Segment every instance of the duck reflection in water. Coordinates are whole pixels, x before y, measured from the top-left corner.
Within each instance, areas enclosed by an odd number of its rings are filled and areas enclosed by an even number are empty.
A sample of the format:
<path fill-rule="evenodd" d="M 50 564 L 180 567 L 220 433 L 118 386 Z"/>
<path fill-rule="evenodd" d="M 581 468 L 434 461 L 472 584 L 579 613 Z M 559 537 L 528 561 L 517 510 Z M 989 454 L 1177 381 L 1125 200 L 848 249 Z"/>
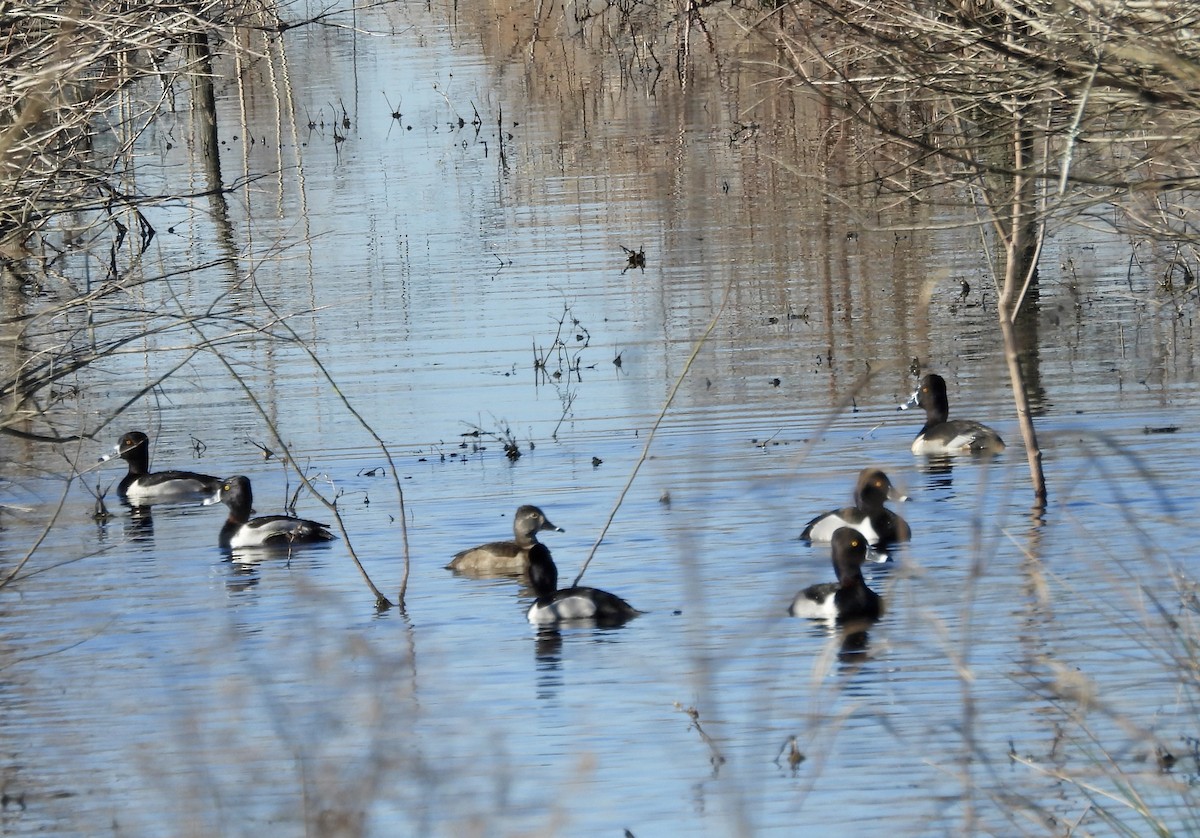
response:
<path fill-rule="evenodd" d="M 870 639 L 868 629 L 873 623 L 869 622 L 861 622 L 856 624 L 850 624 L 839 627 L 840 635 L 840 646 L 838 652 L 839 662 L 845 665 L 856 667 L 870 658 Z"/>
<path fill-rule="evenodd" d="M 129 517 L 126 529 L 132 540 L 147 540 L 154 537 L 154 520 L 149 506 L 131 506 L 129 510 Z"/>
<path fill-rule="evenodd" d="M 150 506 L 127 506 L 129 514 L 126 518 L 121 518 L 121 532 L 116 536 L 118 540 L 132 543 L 153 541 L 154 535 L 154 523 Z M 102 542 L 108 542 L 111 532 L 109 528 L 117 523 L 118 517 L 109 513 L 102 515 L 98 512 L 93 516 L 98 528 L 98 539 Z M 102 499 L 96 503 L 103 504 Z"/>
<path fill-rule="evenodd" d="M 917 467 L 918 471 L 927 476 L 927 487 L 931 490 L 950 490 L 953 485 L 953 472 L 954 458 L 947 456 L 927 456 Z"/>
<path fill-rule="evenodd" d="M 255 593 L 257 588 L 261 581 L 261 575 L 257 563 L 240 563 L 235 561 L 230 563 L 230 571 L 226 581 L 226 588 L 231 594 L 248 595 Z"/>
<path fill-rule="evenodd" d="M 534 647 L 537 676 L 536 680 L 537 690 L 536 697 L 540 700 L 556 698 L 564 684 L 561 652 L 563 643 L 562 633 L 555 627 L 539 627 Z"/>
<path fill-rule="evenodd" d="M 534 653 L 536 676 L 536 697 L 540 700 L 557 699 L 564 684 L 563 650 L 568 637 L 576 652 L 580 652 L 582 644 L 601 644 L 619 641 L 620 633 L 625 630 L 623 625 L 598 625 L 591 621 L 580 621 L 551 625 L 542 625 L 537 627 L 534 645 Z M 560 629 L 560 625 L 572 629 L 568 632 Z M 585 648 L 582 653 L 585 657 L 588 653 Z"/>

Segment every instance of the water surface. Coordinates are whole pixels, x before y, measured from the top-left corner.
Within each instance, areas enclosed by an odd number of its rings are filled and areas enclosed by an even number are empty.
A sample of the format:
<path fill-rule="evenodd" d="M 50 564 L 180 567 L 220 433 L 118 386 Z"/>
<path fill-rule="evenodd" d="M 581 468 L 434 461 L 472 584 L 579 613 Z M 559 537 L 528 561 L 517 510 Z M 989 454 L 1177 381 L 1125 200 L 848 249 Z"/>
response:
<path fill-rule="evenodd" d="M 92 496 L 76 481 L 46 540 L 0 600 L 0 688 L 6 833 L 241 834 L 255 831 L 388 834 L 796 834 L 841 834 L 884 819 L 899 833 L 1063 833 L 1069 823 L 1103 835 L 1102 807 L 1143 830 L 1148 822 L 1107 797 L 1089 801 L 1083 783 L 1113 791 L 1116 771 L 1177 831 L 1189 829 L 1195 728 L 1177 620 L 1190 627 L 1173 574 L 1188 567 L 1182 527 L 1198 496 L 1176 469 L 1197 451 L 1193 298 L 1164 300 L 1151 269 L 1128 274 L 1129 242 L 1090 230 L 1063 229 L 1051 239 L 1026 358 L 1051 489 L 1051 508 L 1036 522 L 994 318 L 994 295 L 970 220 L 942 207 L 855 207 L 776 165 L 798 159 L 818 172 L 849 171 L 845 147 L 821 146 L 814 106 L 777 91 L 763 98 L 761 70 L 698 70 L 689 85 L 644 89 L 570 63 L 556 84 L 442 7 L 365 15 L 372 37 L 329 28 L 296 30 L 286 40 L 287 81 L 297 117 L 281 131 L 262 62 L 242 92 L 228 80 L 219 92 L 224 180 L 265 174 L 221 204 L 195 199 L 146 210 L 158 233 L 143 275 L 174 277 L 134 286 L 97 314 L 103 329 L 144 330 L 176 310 L 221 312 L 200 326 L 237 378 L 184 327 L 146 339 L 80 378 L 78 396 L 56 409 L 60 425 L 89 430 L 177 361 L 187 364 L 85 445 L 61 449 L 6 438 L 0 563 L 14 565 L 53 515 L 71 462 L 86 470 L 125 428 L 151 433 L 156 465 L 252 477 L 259 513 L 280 511 L 297 490 L 268 422 L 338 509 L 373 581 L 395 600 L 405 556 L 388 462 L 336 393 L 340 392 L 392 450 L 404 491 L 412 568 L 405 608 L 377 611 L 342 542 L 243 564 L 217 550 L 218 510 L 180 505 L 137 517 L 108 497 L 112 520 L 92 521 Z M 859 468 L 878 464 L 914 498 L 901 508 L 916 537 L 868 578 L 890 601 L 863 654 L 843 654 L 837 634 L 785 615 L 796 590 L 831 577 L 827 552 L 795 540 L 809 517 L 847 501 Z M 624 628 L 538 632 L 524 621 L 528 598 L 515 581 L 457 578 L 443 567 L 456 550 L 507 535 L 516 506 L 536 502 L 567 532 L 546 535 L 565 582 L 576 575 L 639 459 L 655 419 L 701 338 L 705 339 L 585 579 L 649 612 Z M 993 462 L 928 463 L 908 453 L 920 418 L 895 410 L 913 388 L 912 360 L 949 378 L 953 413 L 994 423 L 1011 447 Z M 146 191 L 204 182 L 183 110 L 153 125 L 138 144 L 138 181 Z M 329 512 L 301 491 L 296 511 L 326 521 Z M 523 454 L 510 462 L 495 436 L 509 430 Z M 119 466 L 88 472 L 87 486 L 117 481 Z M 1156 746 L 1182 757 L 1170 774 L 1160 774 Z M 787 131 L 770 115 L 786 106 L 798 115 Z M 646 252 L 646 267 L 628 269 L 626 249 Z M 807 759 L 788 764 L 790 739 Z"/>

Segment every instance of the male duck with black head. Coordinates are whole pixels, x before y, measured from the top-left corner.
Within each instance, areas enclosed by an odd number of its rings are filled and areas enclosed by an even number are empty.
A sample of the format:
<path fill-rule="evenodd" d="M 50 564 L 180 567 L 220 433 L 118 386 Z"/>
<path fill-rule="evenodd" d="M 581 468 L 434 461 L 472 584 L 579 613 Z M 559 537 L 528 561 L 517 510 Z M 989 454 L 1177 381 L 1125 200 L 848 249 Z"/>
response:
<path fill-rule="evenodd" d="M 535 505 L 522 505 L 517 509 L 513 519 L 514 540 L 492 542 L 458 552 L 446 568 L 473 576 L 498 575 L 515 575 L 525 572 L 529 566 L 529 551 L 538 542 L 537 533 L 546 531 L 561 532 L 565 530 L 550 522 L 542 510 Z"/>
<path fill-rule="evenodd" d="M 621 625 L 642 613 L 618 596 L 602 590 L 580 586 L 559 589 L 557 569 L 549 550 L 542 543 L 535 543 L 529 550 L 528 580 L 536 598 L 527 612 L 529 622 L 542 627 L 578 623 L 609 627 Z"/>
<path fill-rule="evenodd" d="M 900 410 L 915 405 L 922 407 L 926 413 L 926 423 L 912 443 L 913 454 L 938 455 L 999 453 L 1007 446 L 997 432 L 989 427 L 973 420 L 948 419 L 949 409 L 946 382 L 939 374 L 928 374 L 922 380 L 918 388 Z"/>
<path fill-rule="evenodd" d="M 100 458 L 101 463 L 118 456 L 128 463 L 128 472 L 118 484 L 118 496 L 133 506 L 200 500 L 216 491 L 222 481 L 218 477 L 187 471 L 172 470 L 150 473 L 149 468 L 149 439 L 144 432 L 132 431 L 123 435 L 115 446 L 115 452 Z"/>
<path fill-rule="evenodd" d="M 219 544 L 222 549 L 236 549 L 266 547 L 288 548 L 301 544 L 312 544 L 330 541 L 336 538 L 329 530 L 328 525 L 287 515 L 272 515 L 251 517 L 253 500 L 250 481 L 247 477 L 238 475 L 223 481 L 214 494 L 203 502 L 206 506 L 223 502 L 229 509 L 229 515 L 220 533 Z"/>
<path fill-rule="evenodd" d="M 839 624 L 854 623 L 872 623 L 882 616 L 884 609 L 881 597 L 867 586 L 862 574 L 862 567 L 867 555 L 867 542 L 860 532 L 847 527 L 836 529 L 831 538 L 832 561 L 838 582 L 811 585 L 796 595 L 789 609 L 790 616 L 814 619 L 835 619 Z"/>
<path fill-rule="evenodd" d="M 859 532 L 870 546 L 882 547 L 911 540 L 911 529 L 904 519 L 884 506 L 885 501 L 889 499 L 899 501 L 907 500 L 906 496 L 899 492 L 881 469 L 868 467 L 861 470 L 854 492 L 855 505 L 827 512 L 811 520 L 800 536 L 801 540 L 812 542 L 829 542 L 836 530 L 842 527 L 849 527 Z"/>

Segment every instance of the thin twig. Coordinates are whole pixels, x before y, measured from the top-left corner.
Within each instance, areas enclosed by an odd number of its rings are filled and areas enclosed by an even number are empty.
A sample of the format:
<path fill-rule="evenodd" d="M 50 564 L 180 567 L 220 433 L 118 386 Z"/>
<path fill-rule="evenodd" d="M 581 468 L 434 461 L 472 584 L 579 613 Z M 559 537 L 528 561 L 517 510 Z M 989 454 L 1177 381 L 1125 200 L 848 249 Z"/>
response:
<path fill-rule="evenodd" d="M 730 295 L 733 281 L 732 276 L 727 282 L 723 291 L 721 301 L 712 319 L 695 344 L 691 353 L 683 367 L 648 434 L 641 453 L 614 505 L 599 535 L 573 584 L 578 585 L 619 510 L 641 467 L 647 459 L 649 450 L 655 435 L 693 363 L 722 315 Z"/>

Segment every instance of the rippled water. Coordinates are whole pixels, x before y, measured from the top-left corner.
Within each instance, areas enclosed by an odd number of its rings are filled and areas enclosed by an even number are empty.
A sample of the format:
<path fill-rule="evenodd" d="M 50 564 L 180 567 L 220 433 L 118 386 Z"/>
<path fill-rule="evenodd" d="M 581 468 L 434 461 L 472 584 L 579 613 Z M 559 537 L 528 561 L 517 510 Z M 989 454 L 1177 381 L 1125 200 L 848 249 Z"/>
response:
<path fill-rule="evenodd" d="M 1052 239 L 1026 358 L 1052 495 L 1043 523 L 1030 519 L 1028 483 L 978 238 L 961 220 L 916 208 L 866 219 L 777 168 L 807 140 L 765 130 L 741 140 L 758 77 L 748 71 L 646 96 L 611 85 L 557 101 L 498 47 L 438 8 L 360 21 L 382 38 L 323 28 L 295 31 L 286 56 L 299 123 L 278 139 L 267 97 L 247 96 L 252 146 L 241 136 L 237 87 L 221 89 L 224 178 L 266 173 L 221 206 L 193 200 L 148 212 L 158 231 L 147 276 L 236 256 L 235 262 L 133 288 L 99 316 L 117 330 L 155 323 L 176 305 L 228 316 L 201 326 L 261 405 L 263 414 L 212 353 L 201 353 L 83 446 L 60 449 L 6 438 L 0 565 L 8 569 L 29 550 L 66 490 L 65 506 L 17 581 L 0 592 L 3 831 L 15 834 L 219 834 L 363 831 L 372 834 L 841 834 L 885 821 L 900 834 L 1107 832 L 1102 808 L 1147 831 L 1149 821 L 1109 798 L 1119 773 L 1173 829 L 1192 828 L 1195 725 L 1184 631 L 1190 620 L 1171 569 L 1190 565 L 1182 522 L 1197 508 L 1197 490 L 1177 466 L 1197 452 L 1193 297 L 1163 298 L 1151 270 L 1128 272 L 1128 244 L 1107 233 L 1065 230 Z M 392 449 L 405 497 L 412 570 L 405 609 L 377 611 L 342 542 L 285 556 L 230 563 L 216 548 L 219 512 L 185 505 L 137 517 L 108 498 L 112 520 L 94 523 L 90 493 L 64 481 L 72 461 L 87 470 L 125 428 L 151 433 L 156 466 L 252 476 L 259 513 L 280 511 L 295 491 L 266 419 L 338 508 L 367 573 L 395 600 L 405 553 L 387 461 L 336 394 L 333 384 Z M 847 501 L 859 468 L 880 465 L 913 499 L 900 508 L 916 535 L 891 563 L 866 570 L 890 605 L 862 654 L 845 653 L 825 628 L 785 616 L 796 590 L 831 577 L 827 551 L 795 540 L 809 516 Z M 565 581 L 577 574 L 643 451 L 651 425 L 712 318 L 716 320 L 585 578 L 649 612 L 623 628 L 536 632 L 523 618 L 528 596 L 514 581 L 459 578 L 443 568 L 457 549 L 508 535 L 515 506 L 538 502 L 566 533 L 545 535 Z M 908 453 L 920 419 L 895 410 L 913 388 L 912 359 L 950 379 L 953 412 L 994 423 L 1011 445 L 995 462 L 928 463 Z M 57 420 L 90 429 L 201 339 L 177 328 L 92 371 Z M 185 110 L 142 137 L 139 182 L 146 191 L 203 179 L 188 150 Z M 251 333 L 283 318 L 329 372 L 327 380 L 297 343 Z M 491 434 L 509 428 L 523 454 L 511 463 Z M 297 511 L 324 521 L 330 513 L 301 491 Z M 113 462 L 87 474 L 88 486 L 117 480 Z M 1159 773 L 1157 745 L 1181 757 L 1171 774 Z M 627 269 L 625 248 L 645 251 L 646 267 Z M 812 165 L 845 165 L 833 152 Z"/>

